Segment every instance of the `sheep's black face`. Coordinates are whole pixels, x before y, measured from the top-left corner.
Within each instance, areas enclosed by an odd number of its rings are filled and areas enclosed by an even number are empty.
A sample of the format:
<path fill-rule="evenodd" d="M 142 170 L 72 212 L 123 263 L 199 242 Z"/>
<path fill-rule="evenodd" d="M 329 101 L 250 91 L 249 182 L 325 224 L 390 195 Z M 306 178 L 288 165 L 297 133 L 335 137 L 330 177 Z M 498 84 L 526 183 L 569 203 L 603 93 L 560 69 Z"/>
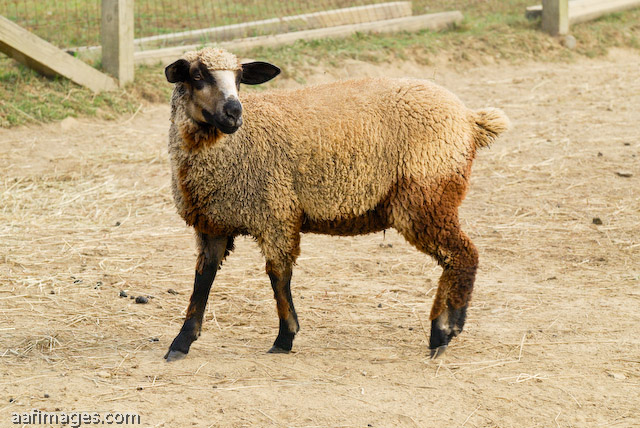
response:
<path fill-rule="evenodd" d="M 203 126 L 212 126 L 227 134 L 233 134 L 242 124 L 242 105 L 238 99 L 239 83 L 258 84 L 270 80 L 279 73 L 280 69 L 268 63 L 258 62 L 244 64 L 240 70 L 210 70 L 198 60 L 190 63 L 186 60 L 182 59 L 170 65 L 164 70 L 168 81 L 174 83 L 181 82 L 185 84 L 189 97 L 186 108 L 188 113 L 192 119 Z"/>
<path fill-rule="evenodd" d="M 188 97 L 186 109 L 191 118 L 205 127 L 212 126 L 227 134 L 234 133 L 242 124 L 242 106 L 238 98 L 238 92 L 242 70 L 210 70 L 199 61 L 190 63 L 183 59 L 169 66 L 165 71 L 167 78 L 170 82 L 183 82 L 188 92 Z"/>

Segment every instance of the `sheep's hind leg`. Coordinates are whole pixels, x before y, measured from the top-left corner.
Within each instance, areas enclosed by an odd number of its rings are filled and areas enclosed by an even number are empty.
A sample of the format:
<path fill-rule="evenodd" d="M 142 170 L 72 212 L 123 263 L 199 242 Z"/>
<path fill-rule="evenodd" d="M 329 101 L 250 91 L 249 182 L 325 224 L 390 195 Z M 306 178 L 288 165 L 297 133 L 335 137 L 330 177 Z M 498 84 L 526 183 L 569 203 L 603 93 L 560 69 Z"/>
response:
<path fill-rule="evenodd" d="M 222 261 L 233 248 L 233 238 L 225 236 L 212 236 L 204 234 L 198 234 L 197 238 L 200 251 L 196 267 L 194 286 L 184 323 L 179 333 L 173 341 L 164 357 L 168 361 L 175 361 L 184 358 L 189 351 L 190 346 L 200 335 L 205 309 L 212 284 Z"/>
<path fill-rule="evenodd" d="M 443 231 L 439 236 L 447 239 L 439 239 L 436 244 L 436 251 L 432 254 L 443 268 L 443 272 L 440 278 L 430 316 L 431 322 L 431 333 L 429 345 L 431 358 L 436 358 L 444 352 L 450 340 L 461 333 L 465 324 L 468 304 L 473 288 L 478 262 L 478 256 L 476 248 L 467 236 L 456 226 Z"/>
<path fill-rule="evenodd" d="M 430 353 L 432 359 L 442 354 L 451 340 L 462 332 L 466 318 L 468 304 L 473 288 L 478 262 L 478 255 L 475 246 L 460 228 L 458 216 L 458 208 L 464 194 L 464 183 L 450 183 L 440 191 L 434 191 L 410 182 L 403 188 L 393 206 L 394 221 L 393 226 L 412 244 L 421 251 L 433 256 L 443 269 L 430 315 L 431 323 L 431 334 L 429 343 Z"/>
<path fill-rule="evenodd" d="M 267 263 L 267 272 L 269 276 L 274 293 L 274 297 L 276 301 L 279 320 L 279 330 L 278 335 L 272 347 L 268 352 L 271 353 L 288 353 L 291 351 L 293 342 L 295 335 L 299 330 L 299 324 L 292 298 L 290 286 L 292 273 L 291 264 L 283 269 L 274 269 L 270 263 Z"/>

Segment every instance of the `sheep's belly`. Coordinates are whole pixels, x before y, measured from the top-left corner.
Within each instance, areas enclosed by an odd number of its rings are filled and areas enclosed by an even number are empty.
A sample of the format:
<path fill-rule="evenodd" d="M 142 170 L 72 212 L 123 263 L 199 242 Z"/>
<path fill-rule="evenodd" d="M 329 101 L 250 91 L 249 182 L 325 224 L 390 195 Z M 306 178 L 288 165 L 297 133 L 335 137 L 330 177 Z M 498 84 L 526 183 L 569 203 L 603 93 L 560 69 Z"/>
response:
<path fill-rule="evenodd" d="M 308 219 L 319 222 L 343 220 L 350 221 L 375 210 L 380 203 L 387 197 L 395 180 L 391 171 L 387 168 L 377 168 L 372 166 L 353 168 L 343 167 L 333 164 L 333 168 L 320 168 L 300 174 L 295 184 L 295 190 L 302 209 Z"/>
<path fill-rule="evenodd" d="M 381 231 L 390 227 L 387 210 L 382 202 L 374 209 L 370 210 L 359 216 L 329 220 L 315 220 L 305 215 L 303 219 L 301 230 L 302 232 L 317 233 L 342 236 L 352 236 L 359 235 Z"/>

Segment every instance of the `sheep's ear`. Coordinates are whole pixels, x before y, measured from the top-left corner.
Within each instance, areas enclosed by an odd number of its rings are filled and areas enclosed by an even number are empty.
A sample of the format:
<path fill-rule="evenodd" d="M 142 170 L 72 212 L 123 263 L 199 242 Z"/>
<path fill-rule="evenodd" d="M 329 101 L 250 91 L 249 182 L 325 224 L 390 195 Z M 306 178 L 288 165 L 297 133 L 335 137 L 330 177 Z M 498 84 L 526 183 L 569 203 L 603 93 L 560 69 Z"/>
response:
<path fill-rule="evenodd" d="M 184 82 L 188 79 L 189 75 L 189 69 L 190 65 L 188 61 L 184 59 L 180 59 L 165 68 L 165 73 L 167 80 L 171 83 Z"/>
<path fill-rule="evenodd" d="M 270 80 L 277 76 L 281 70 L 276 66 L 269 63 L 257 61 L 259 62 L 254 62 L 242 64 L 242 74 L 241 83 L 253 85 L 261 84 Z"/>

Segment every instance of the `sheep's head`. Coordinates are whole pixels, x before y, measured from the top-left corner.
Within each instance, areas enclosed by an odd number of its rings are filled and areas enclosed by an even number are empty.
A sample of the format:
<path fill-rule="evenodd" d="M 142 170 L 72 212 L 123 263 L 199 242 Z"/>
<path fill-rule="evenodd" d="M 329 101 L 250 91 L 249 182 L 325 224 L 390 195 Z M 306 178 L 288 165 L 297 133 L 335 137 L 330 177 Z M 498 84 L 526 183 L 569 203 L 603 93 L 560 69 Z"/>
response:
<path fill-rule="evenodd" d="M 204 127 L 214 127 L 226 134 L 234 133 L 242 124 L 242 106 L 238 98 L 239 87 L 240 83 L 255 85 L 269 81 L 280 73 L 280 68 L 265 62 L 254 62 L 241 64 L 234 55 L 221 49 L 205 48 L 201 50 L 186 53 L 184 57 L 166 67 L 165 72 L 166 77 L 169 82 L 183 85 L 186 91 L 186 112 L 192 120 Z"/>

